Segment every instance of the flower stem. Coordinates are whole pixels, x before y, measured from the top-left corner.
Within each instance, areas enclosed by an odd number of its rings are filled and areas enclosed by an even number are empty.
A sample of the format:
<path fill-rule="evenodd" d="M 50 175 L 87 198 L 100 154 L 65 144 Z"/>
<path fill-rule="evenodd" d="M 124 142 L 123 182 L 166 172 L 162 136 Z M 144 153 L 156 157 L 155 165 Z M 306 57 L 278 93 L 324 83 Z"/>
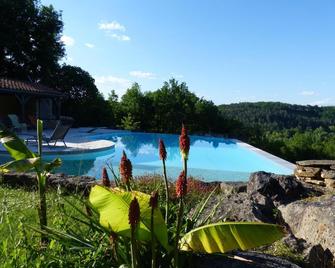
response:
<path fill-rule="evenodd" d="M 165 184 L 165 189 L 166 195 L 165 193 L 166 199 L 166 205 L 165 218 L 165 222 L 167 225 L 168 221 L 169 203 L 169 193 L 168 182 L 167 178 L 166 169 L 165 161 L 164 159 L 162 160 L 163 164 L 163 172 Z"/>
<path fill-rule="evenodd" d="M 155 246 L 156 248 L 156 243 L 154 233 L 154 207 L 152 207 L 151 210 L 151 246 L 152 256 L 152 260 L 151 267 L 154 268 L 156 267 L 156 251 Z"/>
<path fill-rule="evenodd" d="M 136 247 L 135 232 L 135 228 L 132 228 L 131 231 L 131 266 L 132 268 L 136 268 L 137 267 L 136 252 Z"/>

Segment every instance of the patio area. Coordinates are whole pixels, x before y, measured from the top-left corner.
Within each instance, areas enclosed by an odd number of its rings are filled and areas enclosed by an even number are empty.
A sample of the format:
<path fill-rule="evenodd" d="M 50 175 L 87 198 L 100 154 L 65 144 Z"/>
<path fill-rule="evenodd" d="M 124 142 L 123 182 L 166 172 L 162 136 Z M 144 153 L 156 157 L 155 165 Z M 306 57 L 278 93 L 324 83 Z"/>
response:
<path fill-rule="evenodd" d="M 43 153 L 48 154 L 70 154 L 88 152 L 94 152 L 106 150 L 113 148 L 115 146 L 114 142 L 107 140 L 93 140 L 92 138 L 94 135 L 108 133 L 112 132 L 114 130 L 103 128 L 91 128 L 71 128 L 67 134 L 65 140 L 67 146 L 66 148 L 62 141 L 58 141 L 54 147 L 54 143 L 50 142 L 50 146 L 43 142 Z M 21 139 L 25 141 L 29 138 L 28 146 L 32 151 L 37 152 L 37 144 L 33 137 L 35 136 L 36 131 L 30 130 L 18 134 Z M 4 154 L 8 152 L 6 150 L 0 143 L 0 154 Z M 52 130 L 45 130 L 42 134 L 47 136 L 51 134 Z"/>

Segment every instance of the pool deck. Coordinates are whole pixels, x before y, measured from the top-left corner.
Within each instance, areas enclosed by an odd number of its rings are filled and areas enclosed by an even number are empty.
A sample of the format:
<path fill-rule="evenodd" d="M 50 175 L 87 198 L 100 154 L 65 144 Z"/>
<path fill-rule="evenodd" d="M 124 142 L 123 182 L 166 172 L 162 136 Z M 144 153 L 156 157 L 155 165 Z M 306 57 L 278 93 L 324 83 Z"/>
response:
<path fill-rule="evenodd" d="M 70 154 L 101 151 L 110 149 L 115 146 L 114 142 L 107 140 L 91 140 L 90 138 L 94 135 L 99 134 L 110 133 L 114 130 L 103 128 L 88 128 L 71 128 L 65 138 L 65 140 L 67 147 L 65 147 L 62 141 L 57 142 L 54 147 L 54 143 L 50 143 L 49 147 L 44 141 L 43 146 L 43 153 L 48 154 Z M 19 135 L 20 138 L 24 140 L 29 139 L 28 146 L 32 151 L 37 152 L 37 146 L 36 142 L 32 138 L 36 132 L 32 130 L 31 131 L 27 131 Z M 6 152 L 6 150 L 1 143 L 0 146 L 0 154 Z M 51 131 L 46 130 L 42 135 L 49 136 L 51 133 Z"/>
<path fill-rule="evenodd" d="M 239 145 L 265 157 L 280 165 L 292 170 L 294 170 L 296 166 L 292 163 L 276 156 L 269 153 L 251 145 L 247 143 L 241 141 L 237 139 L 231 139 L 234 141 Z"/>

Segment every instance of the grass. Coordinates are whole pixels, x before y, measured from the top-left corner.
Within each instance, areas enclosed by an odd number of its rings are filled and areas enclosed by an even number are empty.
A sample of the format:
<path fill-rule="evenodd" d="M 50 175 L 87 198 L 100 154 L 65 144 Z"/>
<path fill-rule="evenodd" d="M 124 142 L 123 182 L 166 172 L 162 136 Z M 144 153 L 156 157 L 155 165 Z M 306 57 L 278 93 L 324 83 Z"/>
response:
<path fill-rule="evenodd" d="M 32 226 L 38 228 L 38 217 L 36 208 L 38 201 L 37 192 L 27 189 L 12 188 L 0 184 L 0 258 L 2 260 L 0 267 L 63 267 L 74 264 L 80 264 L 81 261 L 78 255 L 73 252 L 69 251 L 55 241 L 51 241 L 45 249 L 40 246 L 40 234 L 31 229 Z M 68 204 L 64 201 L 64 197 L 58 191 L 50 191 L 47 193 L 48 215 L 48 224 L 54 229 L 77 228 L 77 222 L 67 216 L 75 215 L 76 211 Z M 81 206 L 78 196 L 73 196 L 66 196 L 66 198 L 74 204 Z"/>

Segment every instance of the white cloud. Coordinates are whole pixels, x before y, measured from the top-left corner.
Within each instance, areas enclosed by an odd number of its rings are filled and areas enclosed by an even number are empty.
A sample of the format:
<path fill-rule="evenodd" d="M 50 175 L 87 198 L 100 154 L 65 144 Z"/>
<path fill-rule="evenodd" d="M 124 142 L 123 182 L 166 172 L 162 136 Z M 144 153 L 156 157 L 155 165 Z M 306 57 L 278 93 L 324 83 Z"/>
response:
<path fill-rule="evenodd" d="M 75 42 L 74 38 L 71 37 L 66 35 L 64 35 L 60 38 L 61 42 L 62 42 L 67 46 L 74 46 Z"/>
<path fill-rule="evenodd" d="M 120 41 L 130 41 L 130 37 L 126 35 L 121 35 L 113 33 L 114 34 L 110 34 L 111 37 Z"/>
<path fill-rule="evenodd" d="M 300 95 L 307 96 L 312 96 L 316 94 L 314 93 L 316 92 L 307 90 L 305 91 L 300 92 Z"/>
<path fill-rule="evenodd" d="M 126 89 L 130 87 L 132 83 L 131 81 L 125 78 L 120 77 L 111 75 L 106 75 L 108 76 L 95 76 L 95 83 L 99 90 L 107 97 L 111 90 L 115 90 L 118 95 L 121 96 L 125 93 Z"/>
<path fill-rule="evenodd" d="M 96 46 L 93 44 L 89 43 L 85 43 L 85 46 L 89 48 L 93 48 Z"/>
<path fill-rule="evenodd" d="M 133 71 L 129 72 L 129 75 L 137 78 L 146 79 L 155 79 L 156 77 L 156 75 L 150 72 L 136 71 Z"/>
<path fill-rule="evenodd" d="M 312 103 L 309 104 L 311 105 L 315 105 L 320 106 L 324 105 L 329 104 L 331 99 L 329 98 L 325 98 L 327 99 L 324 99 L 312 102 Z"/>
<path fill-rule="evenodd" d="M 104 22 L 99 23 L 99 29 L 104 30 L 114 30 L 123 31 L 123 33 L 126 29 L 125 26 L 124 26 L 116 21 L 111 21 L 113 22 L 108 22 L 102 23 Z"/>

